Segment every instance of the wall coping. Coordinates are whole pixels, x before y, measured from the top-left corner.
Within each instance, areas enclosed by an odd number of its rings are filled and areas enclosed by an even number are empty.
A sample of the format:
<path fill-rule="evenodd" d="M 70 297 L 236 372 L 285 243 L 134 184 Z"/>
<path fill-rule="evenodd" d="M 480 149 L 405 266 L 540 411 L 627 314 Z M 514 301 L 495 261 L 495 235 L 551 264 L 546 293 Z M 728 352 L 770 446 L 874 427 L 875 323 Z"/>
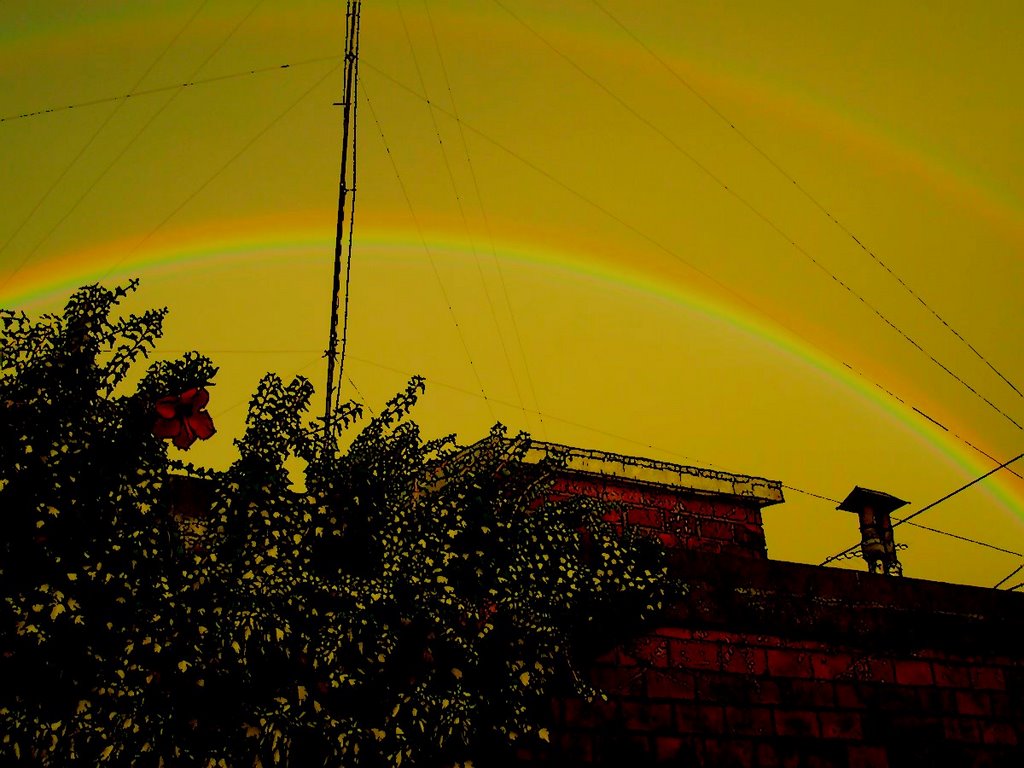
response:
<path fill-rule="evenodd" d="M 765 559 L 761 560 L 692 551 L 677 551 L 670 554 L 670 573 L 685 584 L 683 592 L 673 599 L 662 618 L 665 626 L 686 626 L 770 634 L 829 643 L 857 643 L 913 649 L 944 648 L 969 653 L 1001 653 L 1022 659 L 1020 638 L 1024 630 L 1024 594 L 988 588 Z"/>
<path fill-rule="evenodd" d="M 558 457 L 564 460 L 566 470 L 575 473 L 625 480 L 630 482 L 670 488 L 700 495 L 733 497 L 761 507 L 784 502 L 781 482 L 754 476 L 743 475 L 591 449 L 584 449 L 532 439 L 524 459 L 525 463 L 535 464 L 548 457 Z M 470 448 L 482 445 L 481 441 Z"/>

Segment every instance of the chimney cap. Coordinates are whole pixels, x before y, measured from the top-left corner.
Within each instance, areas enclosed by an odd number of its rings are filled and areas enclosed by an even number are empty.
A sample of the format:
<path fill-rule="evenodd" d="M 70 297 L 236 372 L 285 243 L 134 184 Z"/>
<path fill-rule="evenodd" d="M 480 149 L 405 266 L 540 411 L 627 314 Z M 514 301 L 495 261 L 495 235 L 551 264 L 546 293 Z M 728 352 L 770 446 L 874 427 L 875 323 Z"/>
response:
<path fill-rule="evenodd" d="M 854 488 L 837 508 L 839 510 L 854 512 L 858 513 L 866 507 L 870 507 L 881 513 L 889 513 L 909 503 L 887 493 L 864 488 L 856 485 Z"/>

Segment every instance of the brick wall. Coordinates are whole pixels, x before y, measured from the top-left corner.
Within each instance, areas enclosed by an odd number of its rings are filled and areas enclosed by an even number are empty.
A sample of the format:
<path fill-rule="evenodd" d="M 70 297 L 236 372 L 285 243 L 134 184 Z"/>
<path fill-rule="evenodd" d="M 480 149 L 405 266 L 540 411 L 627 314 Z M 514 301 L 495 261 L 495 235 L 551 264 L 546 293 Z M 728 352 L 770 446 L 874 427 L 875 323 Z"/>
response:
<path fill-rule="evenodd" d="M 628 525 L 637 527 L 658 537 L 669 550 L 690 550 L 762 558 L 767 556 L 760 506 L 756 501 L 735 497 L 703 495 L 676 488 L 633 483 L 612 477 L 570 474 L 556 479 L 550 495 L 554 499 L 581 495 L 600 498 L 621 507 L 605 517 L 618 526 Z"/>
<path fill-rule="evenodd" d="M 658 627 L 598 657 L 591 668 L 592 681 L 606 692 L 609 700 L 591 703 L 564 697 L 553 704 L 557 727 L 549 753 L 531 755 L 531 762 L 619 765 L 810 766 L 853 768 L 901 768 L 905 766 L 1024 766 L 1024 595 L 748 558 L 678 553 L 674 566 L 691 584 Z"/>
<path fill-rule="evenodd" d="M 701 494 L 668 485 L 643 484 L 612 476 L 569 472 L 556 479 L 553 498 L 584 495 L 607 499 L 620 507 L 607 516 L 613 524 L 637 526 L 660 538 L 670 552 L 673 572 L 689 585 L 656 625 L 595 658 L 588 673 L 609 699 L 590 703 L 568 696 L 553 701 L 552 746 L 519 754 L 529 764 L 632 766 L 650 765 L 821 768 L 912 768 L 935 766 L 1024 766 L 1024 594 L 767 560 L 759 500 L 736 494 Z M 176 512 L 193 515 L 207 506 L 206 490 L 175 487 Z"/>

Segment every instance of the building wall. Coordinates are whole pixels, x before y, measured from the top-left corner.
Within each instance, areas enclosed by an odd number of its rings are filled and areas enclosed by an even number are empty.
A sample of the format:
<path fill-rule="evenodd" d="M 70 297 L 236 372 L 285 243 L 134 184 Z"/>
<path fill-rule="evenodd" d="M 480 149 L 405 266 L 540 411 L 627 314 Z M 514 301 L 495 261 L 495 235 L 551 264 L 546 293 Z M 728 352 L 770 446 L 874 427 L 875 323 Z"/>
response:
<path fill-rule="evenodd" d="M 672 572 L 688 585 L 655 626 L 634 629 L 627 642 L 605 649 L 588 668 L 592 682 L 607 693 L 607 701 L 561 696 L 551 703 L 554 723 L 550 747 L 520 751 L 519 758 L 531 764 L 630 766 L 644 765 L 848 768 L 913 768 L 933 766 L 1024 766 L 1024 594 L 767 560 L 759 497 L 702 492 L 591 473 L 567 472 L 550 489 L 554 499 L 586 494 L 618 504 L 606 517 L 614 525 L 638 527 L 661 539 L 669 550 Z M 201 514 L 209 502 L 201 489 L 175 488 L 177 513 Z"/>
<path fill-rule="evenodd" d="M 567 475 L 556 479 L 550 495 L 554 500 L 579 495 L 600 498 L 620 507 L 606 514 L 606 519 L 618 526 L 635 526 L 659 538 L 669 551 L 689 550 L 766 559 L 767 553 L 759 500 L 752 498 L 715 496 L 674 488 L 628 482 L 617 478 L 587 475 Z"/>
<path fill-rule="evenodd" d="M 905 766 L 1024 766 L 1024 595 L 789 563 L 696 553 L 677 553 L 673 567 L 690 585 L 658 625 L 598 657 L 591 667 L 591 680 L 608 694 L 608 700 L 590 703 L 568 696 L 552 705 L 557 727 L 550 752 L 531 754 L 531 762 L 592 763 L 608 765 L 813 766 L 844 768 L 901 768 Z"/>

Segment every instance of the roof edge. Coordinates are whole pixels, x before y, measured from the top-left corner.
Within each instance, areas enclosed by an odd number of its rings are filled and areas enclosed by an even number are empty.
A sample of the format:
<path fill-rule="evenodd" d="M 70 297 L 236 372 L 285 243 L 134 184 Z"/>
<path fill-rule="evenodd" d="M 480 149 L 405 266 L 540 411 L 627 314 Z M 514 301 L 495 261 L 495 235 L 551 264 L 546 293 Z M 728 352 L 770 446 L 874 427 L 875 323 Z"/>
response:
<path fill-rule="evenodd" d="M 616 478 L 637 483 L 673 488 L 701 495 L 734 497 L 748 502 L 753 501 L 760 507 L 781 503 L 784 499 L 781 482 L 754 476 L 743 475 L 591 449 L 583 449 L 565 445 L 531 439 L 523 461 L 534 465 L 549 456 L 563 458 L 567 469 L 572 472 Z"/>

